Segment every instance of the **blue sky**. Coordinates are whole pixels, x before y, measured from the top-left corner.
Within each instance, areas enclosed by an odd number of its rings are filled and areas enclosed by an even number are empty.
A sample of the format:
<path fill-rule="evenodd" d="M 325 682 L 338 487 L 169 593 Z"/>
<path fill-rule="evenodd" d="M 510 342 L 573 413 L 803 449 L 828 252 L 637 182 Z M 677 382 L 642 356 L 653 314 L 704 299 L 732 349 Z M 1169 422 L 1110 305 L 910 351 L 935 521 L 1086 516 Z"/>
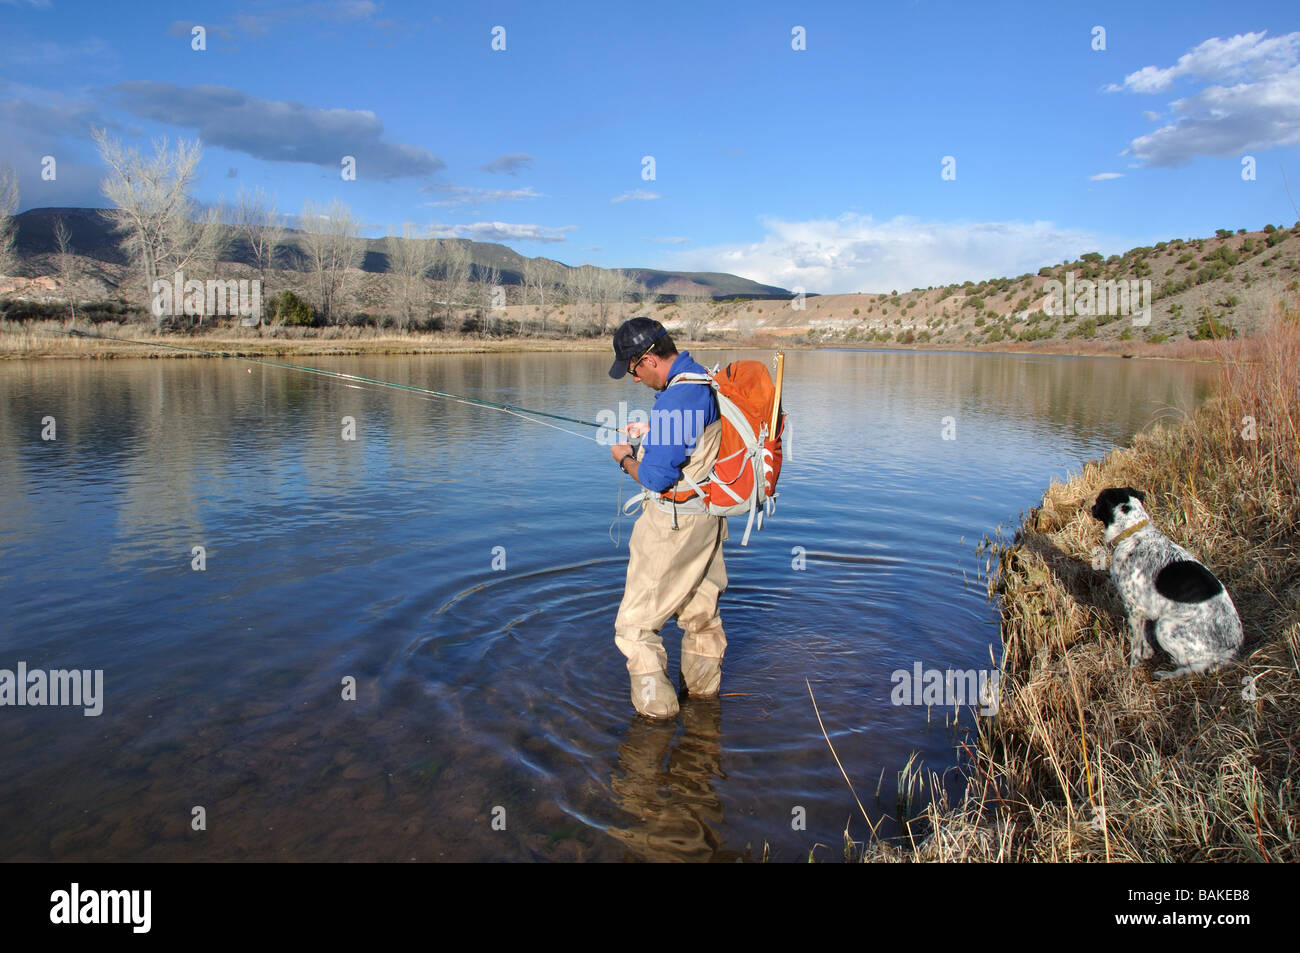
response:
<path fill-rule="evenodd" d="M 723 271 L 812 292 L 884 291 L 1023 272 L 1093 250 L 1110 253 L 1161 240 L 1300 220 L 1283 185 L 1284 170 L 1300 201 L 1300 7 L 1295 3 L 757 3 L 404 3 L 367 0 L 180 4 L 0 0 L 0 158 L 19 172 L 22 208 L 104 204 L 97 185 L 104 173 L 88 131 L 93 124 L 147 150 L 152 137 L 200 138 L 205 146 L 199 201 L 231 200 L 241 185 L 266 189 L 290 215 L 307 199 L 347 201 L 375 237 L 407 221 L 438 234 L 494 241 L 571 264 Z M 356 156 L 356 181 L 339 176 L 343 155 Z M 55 181 L 40 178 L 43 156 L 58 160 Z M 1242 155 L 1256 158 L 1256 180 L 1242 180 Z M 206 29 L 206 50 L 192 50 L 193 26 Z M 941 178 L 943 157 L 955 159 L 955 179 Z M 806 50 L 792 49 L 794 27 L 804 28 Z M 493 28 L 504 27 L 505 50 L 493 50 Z M 654 180 L 643 178 L 644 156 L 654 157 Z M 1104 50 L 1095 49 L 1094 27 L 1104 27 Z"/>

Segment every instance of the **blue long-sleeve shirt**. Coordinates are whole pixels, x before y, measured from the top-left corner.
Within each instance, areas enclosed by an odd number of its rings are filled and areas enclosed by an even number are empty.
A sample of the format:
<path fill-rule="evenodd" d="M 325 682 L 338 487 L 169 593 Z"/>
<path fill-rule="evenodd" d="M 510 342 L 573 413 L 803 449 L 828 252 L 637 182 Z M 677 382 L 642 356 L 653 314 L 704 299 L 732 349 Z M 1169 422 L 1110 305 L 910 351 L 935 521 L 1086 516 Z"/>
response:
<path fill-rule="evenodd" d="M 706 384 L 682 383 L 655 394 L 656 403 L 650 414 L 650 430 L 643 440 L 644 452 L 637 475 L 640 483 L 649 490 L 660 492 L 667 490 L 681 479 L 683 467 L 705 427 L 720 419 L 718 406 L 711 387 Z M 675 375 L 685 372 L 703 373 L 707 369 L 691 358 L 689 351 L 683 351 L 673 360 L 668 377 L 670 382 Z"/>

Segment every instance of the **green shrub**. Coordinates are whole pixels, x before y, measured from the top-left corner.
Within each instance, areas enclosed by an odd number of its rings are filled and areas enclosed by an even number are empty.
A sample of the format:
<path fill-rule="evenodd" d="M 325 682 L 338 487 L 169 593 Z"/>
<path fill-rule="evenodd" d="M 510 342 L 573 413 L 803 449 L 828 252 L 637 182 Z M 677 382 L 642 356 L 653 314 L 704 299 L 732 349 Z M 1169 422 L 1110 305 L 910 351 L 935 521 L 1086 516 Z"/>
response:
<path fill-rule="evenodd" d="M 1228 325 L 1219 322 L 1212 315 L 1205 313 L 1198 324 L 1193 336 L 1199 340 L 1231 338 L 1236 336 L 1236 329 Z"/>
<path fill-rule="evenodd" d="M 315 326 L 318 321 L 318 313 L 312 305 L 297 296 L 294 292 L 286 290 L 275 295 L 270 299 L 268 311 L 270 321 L 293 326 Z"/>
<path fill-rule="evenodd" d="M 1091 339 L 1095 336 L 1098 325 L 1096 318 L 1089 318 L 1080 322 L 1076 327 L 1072 328 L 1068 335 L 1069 338 L 1082 337 L 1086 339 Z"/>

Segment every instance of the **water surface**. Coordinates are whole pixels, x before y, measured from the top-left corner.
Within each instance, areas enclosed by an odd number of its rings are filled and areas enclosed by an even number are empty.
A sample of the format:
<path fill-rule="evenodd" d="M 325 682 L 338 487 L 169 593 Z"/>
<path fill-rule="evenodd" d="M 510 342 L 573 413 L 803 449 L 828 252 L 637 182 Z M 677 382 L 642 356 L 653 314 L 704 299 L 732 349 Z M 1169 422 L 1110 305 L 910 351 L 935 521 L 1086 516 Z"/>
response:
<path fill-rule="evenodd" d="M 818 728 L 807 685 L 858 793 L 875 817 L 895 813 L 895 776 L 913 754 L 937 771 L 949 766 L 971 715 L 947 728 L 950 713 L 889 703 L 895 669 L 988 667 L 998 619 L 979 582 L 974 543 L 1037 502 L 1045 486 L 1159 418 L 1191 410 L 1212 387 L 1208 367 L 1105 359 L 871 351 L 789 353 L 785 388 L 794 428 L 775 518 L 742 550 L 743 521 L 733 520 L 722 616 L 730 641 L 720 700 L 684 702 L 680 721 L 665 728 L 635 719 L 612 625 L 622 592 L 631 520 L 614 523 L 618 503 L 633 491 L 602 445 L 496 411 L 232 360 L 49 361 L 0 363 L 0 667 L 103 669 L 106 701 L 98 718 L 72 708 L 0 708 L 0 858 L 13 859 L 571 860 L 730 859 L 759 856 L 766 840 L 775 859 L 834 858 L 847 819 L 860 837 L 866 828 Z M 609 380 L 603 353 L 303 359 L 303 363 L 593 419 L 603 410 L 651 404 L 644 386 Z M 674 682 L 680 633 L 671 621 L 664 629 Z M 57 439 L 41 440 L 44 417 L 56 419 Z M 705 363 L 759 354 L 705 352 Z M 205 808 L 206 831 L 192 829 L 193 807 Z M 205 547 L 206 569 L 192 569 L 194 546 Z M 355 419 L 356 440 L 342 440 L 344 417 Z M 356 701 L 341 698 L 347 677 L 356 680 Z"/>

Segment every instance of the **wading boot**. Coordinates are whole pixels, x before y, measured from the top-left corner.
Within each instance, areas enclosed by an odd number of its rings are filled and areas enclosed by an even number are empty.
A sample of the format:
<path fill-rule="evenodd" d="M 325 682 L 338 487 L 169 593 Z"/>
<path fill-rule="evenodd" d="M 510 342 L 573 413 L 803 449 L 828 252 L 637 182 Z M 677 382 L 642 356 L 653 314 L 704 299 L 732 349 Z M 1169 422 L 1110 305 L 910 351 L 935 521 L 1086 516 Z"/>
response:
<path fill-rule="evenodd" d="M 681 668 L 682 680 L 688 692 L 693 696 L 702 697 L 716 696 L 719 692 L 722 659 L 698 655 L 683 650 L 681 657 Z"/>
<path fill-rule="evenodd" d="M 675 718 L 679 711 L 677 696 L 665 672 L 661 671 L 631 675 L 631 698 L 634 706 L 640 714 L 657 720 Z"/>

